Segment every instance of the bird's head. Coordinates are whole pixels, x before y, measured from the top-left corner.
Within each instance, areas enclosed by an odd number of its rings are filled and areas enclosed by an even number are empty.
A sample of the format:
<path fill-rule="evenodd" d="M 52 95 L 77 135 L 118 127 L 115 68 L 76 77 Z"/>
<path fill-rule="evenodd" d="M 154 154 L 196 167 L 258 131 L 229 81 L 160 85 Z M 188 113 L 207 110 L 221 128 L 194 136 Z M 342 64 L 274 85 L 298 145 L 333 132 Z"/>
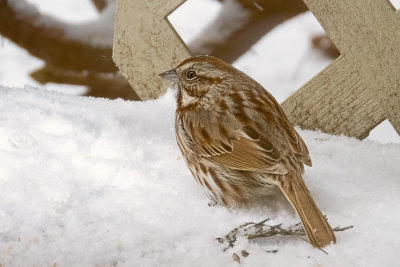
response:
<path fill-rule="evenodd" d="M 178 108 L 194 108 L 200 105 L 209 105 L 227 89 L 227 85 L 232 84 L 228 82 L 233 79 L 235 70 L 232 66 L 217 58 L 209 56 L 196 56 L 185 60 L 174 69 L 158 74 L 163 78 L 173 82 L 177 92 L 177 102 Z"/>

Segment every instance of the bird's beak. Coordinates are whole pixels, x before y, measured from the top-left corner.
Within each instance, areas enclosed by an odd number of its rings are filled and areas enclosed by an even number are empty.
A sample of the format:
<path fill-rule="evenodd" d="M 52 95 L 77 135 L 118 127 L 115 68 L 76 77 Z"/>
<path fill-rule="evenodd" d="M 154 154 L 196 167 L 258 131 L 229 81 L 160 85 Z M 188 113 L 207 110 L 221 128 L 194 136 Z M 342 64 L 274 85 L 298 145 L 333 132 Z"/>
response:
<path fill-rule="evenodd" d="M 179 79 L 178 74 L 177 74 L 175 69 L 173 69 L 168 71 L 167 71 L 159 74 L 159 76 L 174 83 L 174 84 L 179 82 Z"/>

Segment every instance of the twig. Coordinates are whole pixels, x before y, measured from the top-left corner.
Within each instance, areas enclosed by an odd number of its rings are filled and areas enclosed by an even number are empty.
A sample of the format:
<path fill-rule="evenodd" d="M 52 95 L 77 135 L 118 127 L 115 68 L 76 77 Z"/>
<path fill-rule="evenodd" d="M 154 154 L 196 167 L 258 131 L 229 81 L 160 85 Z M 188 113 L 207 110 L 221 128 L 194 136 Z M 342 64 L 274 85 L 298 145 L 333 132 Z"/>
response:
<path fill-rule="evenodd" d="M 202 33 L 189 44 L 189 49 L 193 55 L 207 54 L 215 56 L 231 63 L 237 59 L 247 51 L 259 40 L 266 34 L 273 30 L 276 26 L 293 17 L 308 10 L 303 1 L 297 0 L 235 0 L 225 1 L 222 2 L 223 7 L 218 15 Z"/>
<path fill-rule="evenodd" d="M 258 238 L 265 237 L 269 237 L 277 235 L 292 236 L 302 236 L 306 235 L 304 230 L 300 223 L 295 224 L 286 228 L 282 228 L 282 223 L 274 225 L 269 225 L 265 223 L 271 219 L 267 218 L 257 223 L 252 222 L 248 222 L 243 224 L 229 232 L 228 234 L 223 237 L 217 238 L 219 243 L 227 243 L 227 245 L 224 249 L 224 251 L 234 247 L 236 242 L 238 238 L 242 237 L 251 240 Z M 332 230 L 338 232 L 344 231 L 353 228 L 353 226 L 349 226 L 345 227 L 337 227 Z"/>
<path fill-rule="evenodd" d="M 51 83 L 63 83 L 67 84 L 88 86 L 89 90 L 85 95 L 97 97 L 104 97 L 112 99 L 121 98 L 128 100 L 140 100 L 140 99 L 120 72 L 103 73 L 92 71 L 76 71 L 61 69 L 47 65 L 31 73 L 30 75 L 33 79 L 42 84 Z"/>
<path fill-rule="evenodd" d="M 107 5 L 108 4 L 106 0 L 92 0 L 93 3 L 98 11 L 101 12 Z"/>

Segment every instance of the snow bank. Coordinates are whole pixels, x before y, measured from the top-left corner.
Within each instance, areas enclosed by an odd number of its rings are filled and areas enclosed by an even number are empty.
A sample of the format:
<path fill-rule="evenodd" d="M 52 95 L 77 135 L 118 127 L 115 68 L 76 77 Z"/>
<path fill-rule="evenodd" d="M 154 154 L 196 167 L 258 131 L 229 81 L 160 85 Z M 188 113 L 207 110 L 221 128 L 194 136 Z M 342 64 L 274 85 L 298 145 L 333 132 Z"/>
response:
<path fill-rule="evenodd" d="M 6 266 L 112 266 L 237 266 L 230 256 L 244 249 L 251 254 L 241 260 L 243 266 L 379 266 L 399 266 L 400 260 L 397 256 L 400 246 L 400 195 L 398 191 L 400 184 L 400 145 L 388 145 L 307 131 L 300 131 L 310 149 L 314 167 L 306 169 L 305 180 L 321 210 L 327 215 L 332 226 L 355 225 L 353 229 L 337 234 L 338 243 L 327 248 L 328 256 L 298 238 L 279 237 L 253 242 L 241 240 L 236 247 L 225 252 L 215 239 L 246 221 L 259 221 L 267 217 L 273 218 L 272 223 L 294 223 L 298 220 L 289 205 L 281 199 L 270 199 L 249 210 L 229 210 L 223 207 L 208 207 L 208 200 L 197 185 L 182 160 L 176 144 L 173 130 L 174 98 L 171 91 L 158 100 L 145 102 L 114 101 L 65 95 L 29 87 L 18 89 L 0 87 L 0 265 Z M 265 252 L 278 249 L 277 253 Z"/>

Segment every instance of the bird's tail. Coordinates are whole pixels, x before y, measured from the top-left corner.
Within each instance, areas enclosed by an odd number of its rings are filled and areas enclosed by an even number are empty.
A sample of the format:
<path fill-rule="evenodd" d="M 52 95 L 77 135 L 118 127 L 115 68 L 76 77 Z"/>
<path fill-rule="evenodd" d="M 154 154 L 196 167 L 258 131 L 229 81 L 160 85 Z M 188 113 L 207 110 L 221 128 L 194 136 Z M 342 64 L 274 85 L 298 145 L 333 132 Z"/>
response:
<path fill-rule="evenodd" d="M 292 176 L 287 176 L 278 184 L 281 190 L 299 215 L 306 233 L 311 244 L 315 247 L 322 248 L 330 244 L 330 242 L 336 242 L 335 236 L 331 228 L 326 219 L 316 205 L 300 175 L 290 175 Z"/>

